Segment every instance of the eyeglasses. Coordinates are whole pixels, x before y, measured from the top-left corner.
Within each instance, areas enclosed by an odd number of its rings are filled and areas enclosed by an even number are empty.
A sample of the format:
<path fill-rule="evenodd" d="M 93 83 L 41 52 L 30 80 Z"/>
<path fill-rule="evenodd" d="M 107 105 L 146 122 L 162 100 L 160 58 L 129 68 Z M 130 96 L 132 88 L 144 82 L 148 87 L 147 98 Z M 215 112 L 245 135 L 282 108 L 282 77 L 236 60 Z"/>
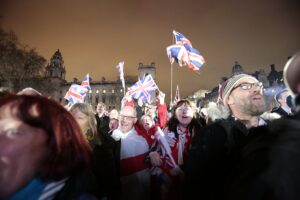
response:
<path fill-rule="evenodd" d="M 257 82 L 255 83 L 242 83 L 234 87 L 233 90 L 239 87 L 240 88 L 243 90 L 249 90 L 254 87 L 261 89 L 263 88 L 263 84 L 261 82 Z"/>
<path fill-rule="evenodd" d="M 136 118 L 136 117 L 131 116 L 119 115 L 119 119 L 121 120 L 125 119 L 123 120 L 130 120 Z"/>

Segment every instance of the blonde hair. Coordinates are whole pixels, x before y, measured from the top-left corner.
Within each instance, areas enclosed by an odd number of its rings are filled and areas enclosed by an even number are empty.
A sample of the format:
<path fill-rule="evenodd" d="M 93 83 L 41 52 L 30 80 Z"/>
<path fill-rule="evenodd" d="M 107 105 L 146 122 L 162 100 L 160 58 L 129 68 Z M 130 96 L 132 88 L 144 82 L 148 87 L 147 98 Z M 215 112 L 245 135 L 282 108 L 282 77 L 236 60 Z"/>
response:
<path fill-rule="evenodd" d="M 92 108 L 89 104 L 83 103 L 76 103 L 71 107 L 70 112 L 76 109 L 76 107 L 79 111 L 88 116 L 88 125 L 89 127 L 86 133 L 87 139 L 90 140 L 97 136 L 97 122 L 95 116 L 95 114 Z"/>

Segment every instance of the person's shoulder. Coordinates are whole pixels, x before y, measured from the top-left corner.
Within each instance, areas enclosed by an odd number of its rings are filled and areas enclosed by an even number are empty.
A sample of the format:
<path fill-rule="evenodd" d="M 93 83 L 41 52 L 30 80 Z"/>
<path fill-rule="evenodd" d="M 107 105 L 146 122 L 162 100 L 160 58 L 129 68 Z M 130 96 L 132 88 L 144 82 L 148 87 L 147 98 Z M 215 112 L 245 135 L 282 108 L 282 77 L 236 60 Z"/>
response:
<path fill-rule="evenodd" d="M 219 140 L 222 141 L 226 140 L 227 135 L 226 132 L 227 127 L 231 126 L 231 122 L 226 120 L 218 120 L 206 126 L 202 127 L 194 137 L 194 139 L 193 137 L 194 143 L 200 142 L 201 143 L 206 142 Z"/>

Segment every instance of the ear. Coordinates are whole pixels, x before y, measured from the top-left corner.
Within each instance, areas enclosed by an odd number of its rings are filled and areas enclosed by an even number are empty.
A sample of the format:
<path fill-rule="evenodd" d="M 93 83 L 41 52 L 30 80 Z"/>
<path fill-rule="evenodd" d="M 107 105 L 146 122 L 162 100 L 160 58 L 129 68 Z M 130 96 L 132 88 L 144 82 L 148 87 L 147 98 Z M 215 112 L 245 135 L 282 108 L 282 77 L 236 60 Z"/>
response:
<path fill-rule="evenodd" d="M 133 123 L 134 121 L 134 125 L 137 121 L 137 117 L 135 117 Z"/>
<path fill-rule="evenodd" d="M 230 105 L 234 104 L 234 99 L 231 94 L 227 97 L 227 104 Z"/>

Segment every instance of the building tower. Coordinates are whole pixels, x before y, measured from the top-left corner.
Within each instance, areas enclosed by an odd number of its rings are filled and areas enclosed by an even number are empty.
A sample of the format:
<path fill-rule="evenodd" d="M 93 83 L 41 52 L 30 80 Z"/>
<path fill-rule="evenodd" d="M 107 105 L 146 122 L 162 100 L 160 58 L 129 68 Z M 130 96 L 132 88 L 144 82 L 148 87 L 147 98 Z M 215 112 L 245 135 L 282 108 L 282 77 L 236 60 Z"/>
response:
<path fill-rule="evenodd" d="M 65 80 L 65 76 L 66 72 L 63 59 L 61 54 L 59 50 L 59 48 L 54 54 L 50 60 L 50 63 L 47 65 L 46 70 L 46 77 L 49 78 L 49 77 L 54 78 L 52 77 L 58 78 L 64 80 Z"/>
<path fill-rule="evenodd" d="M 149 65 L 144 65 L 143 63 L 139 63 L 138 70 L 138 76 L 140 80 L 142 79 L 149 74 L 151 75 L 154 80 L 155 80 L 156 76 L 156 70 L 155 63 L 153 62 Z"/>
<path fill-rule="evenodd" d="M 66 83 L 65 77 L 66 73 L 66 72 L 63 59 L 61 53 L 58 49 L 53 55 L 50 61 L 46 67 L 45 78 L 48 80 L 49 84 L 49 89 L 50 87 L 55 88 L 61 88 L 61 85 L 65 83 Z M 64 92 L 60 89 L 61 90 L 55 90 L 52 92 L 51 93 L 51 97 L 59 102 L 62 102 L 63 99 L 62 98 Z"/>

